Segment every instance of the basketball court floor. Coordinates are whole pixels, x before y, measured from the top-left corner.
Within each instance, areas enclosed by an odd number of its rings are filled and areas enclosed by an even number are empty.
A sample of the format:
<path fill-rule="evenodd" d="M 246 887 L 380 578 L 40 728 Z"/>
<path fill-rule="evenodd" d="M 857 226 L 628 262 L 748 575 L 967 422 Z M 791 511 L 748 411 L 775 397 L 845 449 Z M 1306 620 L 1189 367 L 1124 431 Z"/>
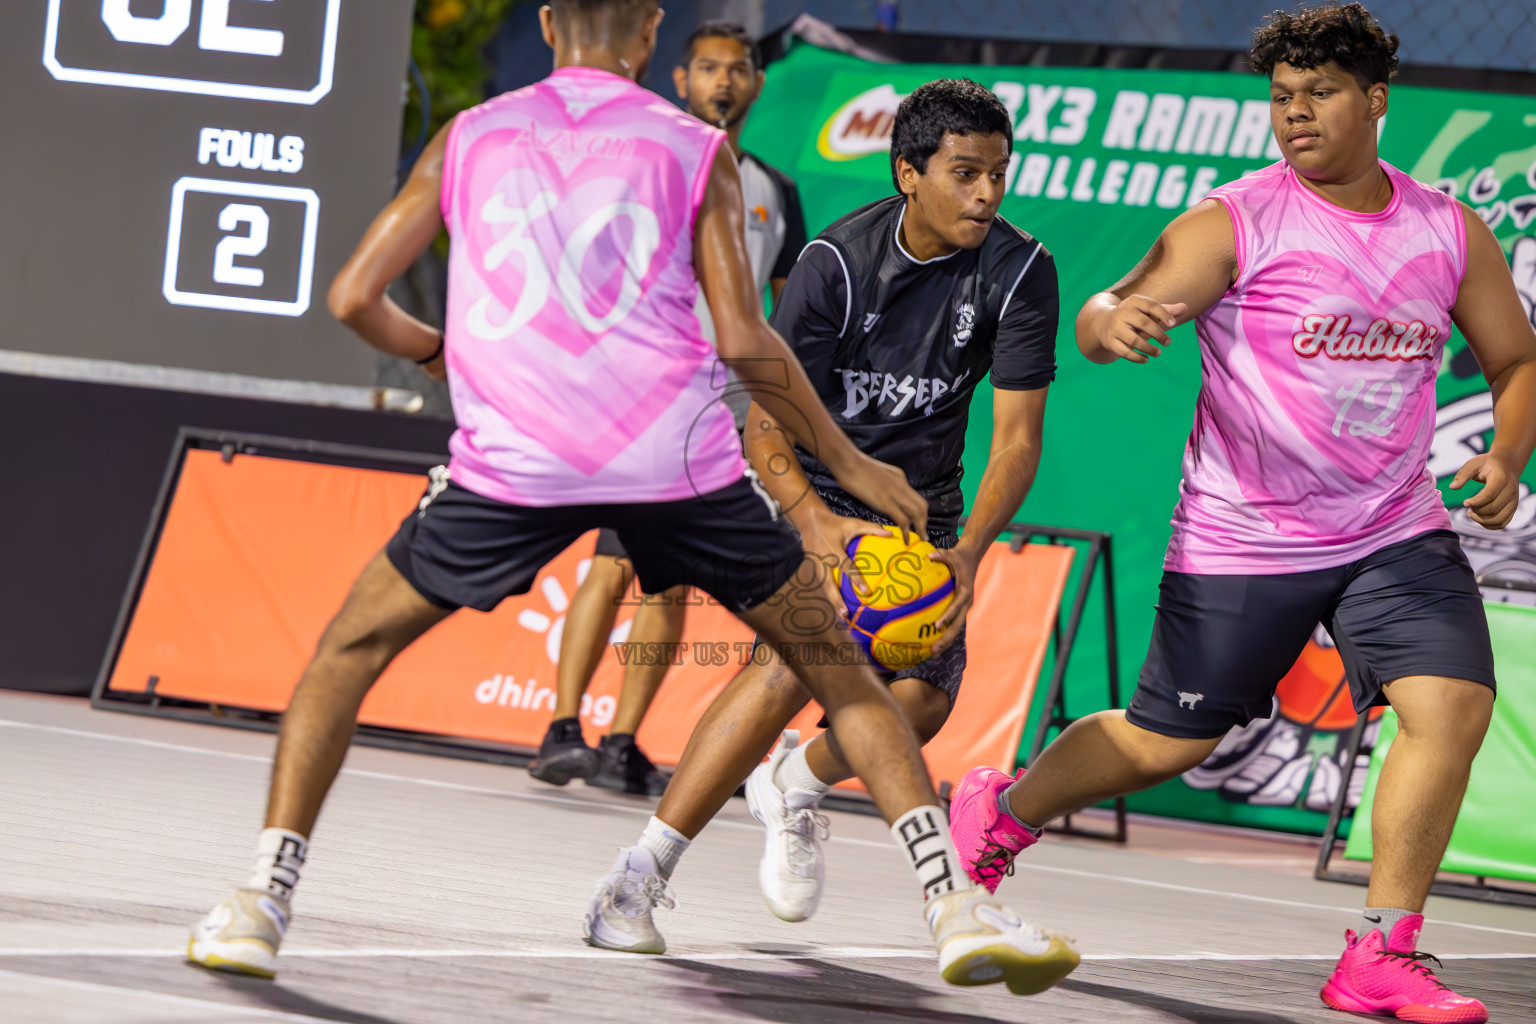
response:
<path fill-rule="evenodd" d="M 188 926 L 246 874 L 260 818 L 273 737 L 265 734 L 92 711 L 79 701 L 0 692 L 0 1020 L 10 1024 L 235 1024 L 255 1021 L 440 1024 L 524 1022 L 741 1022 L 990 1024 L 994 1022 L 1262 1024 L 1345 1021 L 1315 998 L 1365 891 L 1310 879 L 1313 845 L 1260 836 L 1133 822 L 1131 847 L 1054 837 L 1029 852 L 999 893 L 1026 916 L 1077 938 L 1086 962 L 1055 991 L 1025 999 L 998 989 L 957 989 L 940 982 L 912 880 L 876 817 L 833 812 L 826 899 L 812 922 L 787 925 L 766 912 L 755 881 L 760 832 L 740 799 L 694 844 L 673 882 L 678 910 L 657 914 L 670 954 L 647 958 L 590 949 L 580 939 L 580 917 L 593 881 L 642 827 L 652 804 L 581 787 L 554 791 L 517 769 L 366 748 L 354 749 L 317 830 L 278 978 L 269 982 L 210 974 L 181 961 Z M 1536 1021 L 1536 911 L 1432 897 L 1422 946 L 1442 957 L 1446 982 L 1487 1002 L 1495 1022 Z"/>

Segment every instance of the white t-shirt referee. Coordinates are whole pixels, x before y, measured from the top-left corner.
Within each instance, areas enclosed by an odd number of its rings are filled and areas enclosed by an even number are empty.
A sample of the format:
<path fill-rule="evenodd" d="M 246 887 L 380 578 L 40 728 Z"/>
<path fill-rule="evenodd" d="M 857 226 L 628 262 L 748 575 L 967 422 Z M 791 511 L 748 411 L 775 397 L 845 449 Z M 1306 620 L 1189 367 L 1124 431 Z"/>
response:
<path fill-rule="evenodd" d="M 797 187 L 794 180 L 744 150 L 738 160 L 746 217 L 746 244 L 758 294 L 763 295 L 771 286 L 774 299 L 808 240 Z M 701 290 L 695 308 L 706 337 L 715 341 L 713 320 Z"/>

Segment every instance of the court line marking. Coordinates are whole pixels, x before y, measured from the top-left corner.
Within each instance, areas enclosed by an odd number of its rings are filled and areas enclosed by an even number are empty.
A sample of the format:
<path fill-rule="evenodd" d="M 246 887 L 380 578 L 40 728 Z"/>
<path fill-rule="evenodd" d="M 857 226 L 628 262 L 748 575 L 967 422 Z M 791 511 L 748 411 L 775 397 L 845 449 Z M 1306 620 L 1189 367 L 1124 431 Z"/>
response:
<path fill-rule="evenodd" d="M 227 1014 L 306 1024 L 337 1024 L 336 1020 L 238 1003 L 228 1003 L 173 994 L 147 989 L 96 983 L 0 969 L 0 978 L 27 981 L 87 992 L 137 996 L 168 1004 L 181 1006 L 205 1012 L 215 1010 Z"/>
<path fill-rule="evenodd" d="M 1133 885 L 1296 908 L 1358 914 L 1361 908 L 1321 904 L 1074 869 L 1034 863 L 1019 863 L 1020 868 L 1101 880 L 1111 880 Z M 526 793 L 343 767 L 340 774 L 387 781 L 402 782 L 469 793 L 590 809 L 596 806 L 649 817 L 653 809 Z M 77 729 L 0 719 L 0 727 L 30 729 L 92 739 L 102 739 L 177 751 L 266 763 L 272 758 Z M 1490 926 L 1436 918 L 1425 918 L 1426 923 L 1527 938 L 1536 938 L 1536 932 Z M 886 850 L 892 849 L 889 843 L 832 835 L 832 842 Z M 715 820 L 712 825 L 759 830 L 759 825 L 725 820 Z"/>
<path fill-rule="evenodd" d="M 1262 896 L 1254 894 L 1207 888 L 1056 866 L 1016 861 L 1016 867 L 1022 870 L 1048 872 L 1098 880 L 1107 880 L 1148 887 L 1201 895 L 1208 895 L 1296 908 L 1324 910 L 1359 915 L 1360 907 L 1344 907 Z M 1425 918 L 1426 923 L 1531 938 L 1536 938 L 1536 932 L 1517 930 L 1435 918 Z M 884 849 L 889 848 L 887 844 L 848 837 L 834 837 L 832 841 Z M 745 824 L 729 822 L 725 824 Z"/>
<path fill-rule="evenodd" d="M 883 959 L 936 959 L 935 951 L 905 948 L 835 947 L 810 951 L 750 951 L 715 953 L 679 953 L 615 959 L 615 951 L 592 949 L 544 948 L 510 949 L 483 949 L 333 948 L 283 950 L 282 959 L 534 959 L 561 960 L 605 959 L 615 963 L 655 960 L 734 961 L 758 961 L 824 959 L 870 960 Z M 1337 961 L 1339 953 L 1277 953 L 1233 954 L 1201 951 L 1181 954 L 1082 954 L 1083 961 L 1112 962 L 1139 961 L 1160 962 Z M 166 947 L 140 948 L 100 948 L 0 947 L 0 958 L 66 959 L 70 958 L 185 959 L 185 951 Z M 1536 960 L 1536 953 L 1436 953 L 1440 960 Z M 0 975 L 12 973 L 1 969 Z"/>
<path fill-rule="evenodd" d="M 1177 858 L 1188 863 L 1236 866 L 1270 865 L 1275 866 L 1304 865 L 1310 868 L 1316 863 L 1316 856 L 1266 857 L 1251 857 L 1239 854 L 1224 857 L 1190 857 L 1182 856 Z"/>
<path fill-rule="evenodd" d="M 553 794 L 522 793 L 500 789 L 344 767 L 339 774 L 386 781 L 405 782 L 432 788 L 445 789 L 474 794 L 590 809 L 604 806 L 627 813 L 650 815 L 651 810 L 563 797 Z M 271 764 L 271 756 L 254 755 L 77 729 L 0 719 L 0 727 L 29 729 L 90 739 L 100 739 L 186 753 L 193 753 L 244 761 Z"/>

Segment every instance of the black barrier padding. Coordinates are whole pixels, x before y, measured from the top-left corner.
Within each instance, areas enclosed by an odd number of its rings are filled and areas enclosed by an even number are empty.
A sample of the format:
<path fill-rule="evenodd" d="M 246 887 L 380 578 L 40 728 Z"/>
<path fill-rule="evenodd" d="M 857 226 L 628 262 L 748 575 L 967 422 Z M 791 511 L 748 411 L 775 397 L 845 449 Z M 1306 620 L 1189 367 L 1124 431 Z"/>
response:
<path fill-rule="evenodd" d="M 185 426 L 258 433 L 446 455 L 451 422 L 391 414 L 0 374 L 0 653 L 0 687 L 87 696 L 100 667 L 179 427 Z"/>

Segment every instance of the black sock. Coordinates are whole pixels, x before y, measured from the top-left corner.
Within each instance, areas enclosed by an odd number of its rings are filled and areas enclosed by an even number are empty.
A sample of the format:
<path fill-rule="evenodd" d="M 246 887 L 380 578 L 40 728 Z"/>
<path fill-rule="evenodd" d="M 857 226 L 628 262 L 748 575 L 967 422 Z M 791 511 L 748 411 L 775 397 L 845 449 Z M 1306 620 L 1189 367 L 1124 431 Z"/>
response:
<path fill-rule="evenodd" d="M 583 740 L 582 731 L 579 719 L 575 717 L 559 719 L 552 721 L 546 735 L 546 742 L 567 743 Z"/>
<path fill-rule="evenodd" d="M 609 746 L 620 747 L 630 745 L 634 745 L 635 741 L 634 734 L 624 733 L 611 733 L 600 741 Z"/>

